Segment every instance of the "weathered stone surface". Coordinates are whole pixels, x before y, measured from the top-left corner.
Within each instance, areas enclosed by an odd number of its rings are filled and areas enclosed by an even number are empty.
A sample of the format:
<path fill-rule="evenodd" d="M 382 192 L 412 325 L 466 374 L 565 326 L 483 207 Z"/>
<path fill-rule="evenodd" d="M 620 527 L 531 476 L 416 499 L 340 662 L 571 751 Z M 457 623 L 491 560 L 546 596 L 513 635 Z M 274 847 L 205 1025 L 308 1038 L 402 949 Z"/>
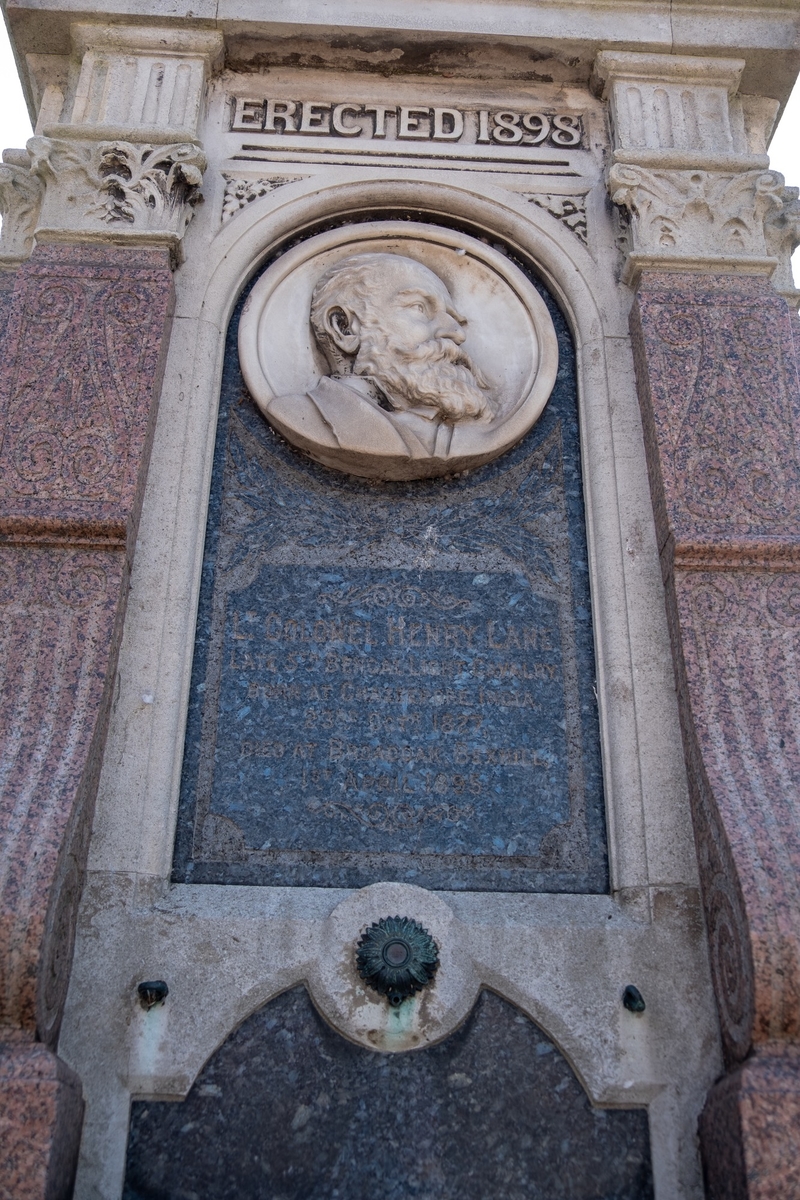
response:
<path fill-rule="evenodd" d="M 0 997 L 0 1023 L 12 1028 L 21 1027 L 55 1045 L 68 982 L 75 922 L 110 693 L 108 674 L 113 668 L 119 637 L 117 610 L 127 582 L 123 550 L 76 550 L 70 547 L 0 546 L 0 613 L 6 681 L 0 704 L 0 754 L 3 764 L 3 802 L 0 808 L 0 953 L 3 987 Z"/>
<path fill-rule="evenodd" d="M 305 240 L 275 261 L 252 288 L 239 325 L 239 355 L 247 388 L 270 424 L 294 446 L 326 466 L 363 478 L 405 480 L 446 476 L 493 461 L 521 440 L 543 412 L 557 376 L 558 345 L 553 323 L 536 288 L 508 256 L 470 236 L 425 222 L 371 221 L 332 229 Z"/>
<path fill-rule="evenodd" d="M 545 413 L 525 441 L 493 465 L 444 482 L 380 483 L 352 479 L 309 462 L 280 441 L 250 400 L 231 354 L 224 383 L 195 657 L 175 877 L 182 880 L 363 886 L 381 877 L 432 886 L 602 892 L 607 882 L 572 347 L 562 316 L 551 306 L 561 337 L 561 373 Z"/>
<path fill-rule="evenodd" d="M 710 1200 L 771 1200 L 800 1194 L 800 1161 L 797 1154 L 797 1131 L 800 1126 L 800 1052 L 797 1047 L 774 1046 L 762 1050 L 712 1088 L 701 1121 L 701 1132 L 707 1192 Z"/>
<path fill-rule="evenodd" d="M 0 531 L 7 538 L 41 539 L 46 529 L 60 539 L 78 544 L 109 542 L 122 545 L 135 530 L 130 517 L 138 512 L 155 416 L 153 396 L 158 394 L 163 366 L 164 337 L 171 317 L 172 284 L 166 251 L 152 248 L 123 251 L 112 247 L 63 245 L 40 247 L 16 273 L 0 375 L 2 448 L 0 452 Z"/>
<path fill-rule="evenodd" d="M 598 1196 L 627 1200 L 646 1200 L 653 1195 L 646 1112 L 593 1109 L 565 1058 L 526 1016 L 492 993 L 484 992 L 464 1025 L 441 1045 L 411 1054 L 385 1056 L 357 1047 L 338 1036 L 318 1017 L 302 987 L 283 994 L 249 1018 L 208 1062 L 183 1103 L 140 1101 L 133 1103 L 124 1196 L 129 1200 L 150 1196 L 213 1195 L 219 1199 L 322 1196 L 354 1200 L 380 1195 L 390 1200 L 416 1196 L 448 1200 L 483 1200 L 490 1195 L 509 1200 L 593 1200 Z"/>
<path fill-rule="evenodd" d="M 83 1109 L 80 1080 L 66 1065 L 42 1045 L 0 1045 L 0 1190 L 2 1195 L 17 1200 L 69 1200 L 75 1175 Z"/>

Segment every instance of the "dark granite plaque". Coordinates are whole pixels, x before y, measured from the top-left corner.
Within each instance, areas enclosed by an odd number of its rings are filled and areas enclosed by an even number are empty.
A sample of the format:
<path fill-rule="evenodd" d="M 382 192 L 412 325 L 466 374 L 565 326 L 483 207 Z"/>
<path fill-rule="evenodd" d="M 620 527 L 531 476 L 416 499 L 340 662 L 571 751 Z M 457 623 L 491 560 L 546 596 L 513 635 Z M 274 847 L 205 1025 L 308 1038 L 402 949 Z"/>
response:
<path fill-rule="evenodd" d="M 288 447 L 267 425 L 243 387 L 236 350 L 237 317 L 232 321 L 222 395 L 186 743 L 174 878 L 179 881 L 355 886 L 393 878 L 430 887 L 593 892 L 607 889 L 607 870 L 579 453 L 573 348 L 562 316 L 545 294 L 559 334 L 561 361 L 558 383 L 542 418 L 521 444 L 495 463 L 456 478 L 408 483 L 371 483 L 324 469 Z"/>
<path fill-rule="evenodd" d="M 647 1115 L 644 1110 L 593 1109 L 565 1058 L 531 1021 L 493 993 L 484 992 L 466 1023 L 440 1046 L 412 1053 L 385 1056 L 353 1045 L 331 1030 L 317 1015 L 304 988 L 297 988 L 278 997 L 244 1022 L 206 1064 L 185 1102 L 133 1102 L 123 1200 L 176 1200 L 180 1197 L 267 1200 L 486 1200 L 647 1200 L 653 1197 Z"/>

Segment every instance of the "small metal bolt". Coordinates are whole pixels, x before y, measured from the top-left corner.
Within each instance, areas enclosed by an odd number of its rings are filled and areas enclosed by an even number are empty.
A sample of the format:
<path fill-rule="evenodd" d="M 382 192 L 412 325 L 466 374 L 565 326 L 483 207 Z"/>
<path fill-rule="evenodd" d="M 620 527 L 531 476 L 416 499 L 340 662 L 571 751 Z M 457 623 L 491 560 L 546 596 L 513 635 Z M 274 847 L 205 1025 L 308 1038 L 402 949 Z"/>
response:
<path fill-rule="evenodd" d="M 164 1002 L 170 992 L 167 983 L 161 979 L 155 981 L 145 981 L 138 984 L 137 991 L 140 1003 L 144 1010 L 148 1011 L 157 1004 Z"/>
<path fill-rule="evenodd" d="M 622 998 L 623 1005 L 629 1011 L 633 1013 L 640 1014 L 645 1011 L 646 1007 L 645 1001 L 640 991 L 636 986 L 630 984 L 625 987 Z"/>

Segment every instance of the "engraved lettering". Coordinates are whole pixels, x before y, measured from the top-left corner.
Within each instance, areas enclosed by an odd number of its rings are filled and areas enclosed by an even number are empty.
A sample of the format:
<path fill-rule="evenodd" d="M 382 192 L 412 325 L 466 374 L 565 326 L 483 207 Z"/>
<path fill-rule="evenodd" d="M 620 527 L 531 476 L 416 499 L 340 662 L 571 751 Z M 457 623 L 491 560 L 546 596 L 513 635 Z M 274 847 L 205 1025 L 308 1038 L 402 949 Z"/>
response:
<path fill-rule="evenodd" d="M 492 136 L 495 141 L 506 144 L 522 142 L 523 134 L 520 127 L 521 114 L 510 111 L 501 111 L 494 114 L 494 126 L 492 130 Z"/>
<path fill-rule="evenodd" d="M 422 139 L 430 137 L 430 128 L 420 127 L 420 121 L 430 117 L 430 107 L 409 107 L 401 106 L 397 137 L 401 139 L 409 138 Z"/>
<path fill-rule="evenodd" d="M 251 132 L 255 130 L 260 130 L 264 128 L 266 112 L 266 102 L 262 101 L 242 98 L 237 98 L 234 103 L 231 127 L 233 131 Z"/>
<path fill-rule="evenodd" d="M 396 106 L 373 105 L 364 107 L 365 114 L 372 114 L 374 118 L 372 138 L 386 138 L 386 117 L 390 114 L 394 115 L 397 111 Z"/>
<path fill-rule="evenodd" d="M 554 130 L 552 136 L 553 143 L 560 146 L 575 146 L 581 143 L 581 122 L 577 116 L 567 115 L 558 115 L 553 118 Z"/>
<path fill-rule="evenodd" d="M 533 135 L 531 139 L 525 138 L 525 140 L 534 145 L 544 142 L 550 134 L 551 127 L 549 118 L 543 114 L 539 113 L 527 113 L 522 118 L 523 128 Z"/>
<path fill-rule="evenodd" d="M 433 111 L 434 117 L 432 135 L 433 140 L 458 140 L 464 133 L 464 116 L 459 110 L 451 108 L 435 107 Z"/>
<path fill-rule="evenodd" d="M 345 100 L 316 100 L 260 99 L 245 96 L 231 98 L 231 132 L 276 135 L 293 134 L 368 140 L 384 140 L 392 136 L 400 140 L 416 140 L 455 144 L 540 146 L 545 144 L 570 150 L 583 144 L 583 125 L 579 113 L 523 112 L 505 109 L 480 108 L 476 110 L 451 106 L 366 104 Z M 396 126 L 390 126 L 389 117 L 396 118 Z"/>
<path fill-rule="evenodd" d="M 362 125 L 349 122 L 345 124 L 345 116 L 350 115 L 359 116 L 362 111 L 361 106 L 345 103 L 334 105 L 331 116 L 331 121 L 334 132 L 346 137 L 358 137 L 364 132 Z"/>
<path fill-rule="evenodd" d="M 322 102 L 315 102 L 304 100 L 301 104 L 301 121 L 298 132 L 313 134 L 323 134 L 330 133 L 330 105 Z"/>
<path fill-rule="evenodd" d="M 280 122 L 282 131 L 296 130 L 296 125 L 293 118 L 297 108 L 297 103 L 290 100 L 268 100 L 267 103 L 264 127 L 267 132 L 277 132 L 276 122 Z"/>

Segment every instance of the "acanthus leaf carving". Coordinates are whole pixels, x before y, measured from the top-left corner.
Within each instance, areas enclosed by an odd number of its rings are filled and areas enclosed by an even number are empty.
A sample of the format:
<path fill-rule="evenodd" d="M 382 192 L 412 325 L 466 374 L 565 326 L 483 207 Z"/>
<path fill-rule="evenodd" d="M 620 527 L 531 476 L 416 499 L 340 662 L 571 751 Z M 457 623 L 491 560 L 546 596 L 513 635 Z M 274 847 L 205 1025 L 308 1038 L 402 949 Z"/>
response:
<path fill-rule="evenodd" d="M 193 215 L 194 206 L 202 199 L 200 188 L 207 161 L 203 152 L 196 144 L 189 142 L 157 146 L 119 141 L 101 142 L 35 137 L 28 143 L 33 171 L 47 186 L 39 225 L 62 233 L 69 232 L 98 234 L 112 230 L 115 236 L 124 231 L 134 235 L 161 235 L 172 240 L 180 239 Z"/>
<path fill-rule="evenodd" d="M 0 259 L 14 259 L 27 257 L 33 248 L 35 227 L 39 214 L 43 193 L 43 184 L 41 179 L 31 171 L 29 156 L 26 151 L 6 151 L 0 170 L 0 211 L 3 217 L 0 238 Z"/>
<path fill-rule="evenodd" d="M 734 173 L 697 170 L 659 170 L 617 162 L 611 169 L 608 182 L 612 201 L 630 212 L 633 254 L 659 259 L 709 260 L 722 258 L 735 260 L 764 259 L 769 254 L 764 222 L 782 212 L 785 203 L 783 178 L 778 172 L 757 170 Z"/>
<path fill-rule="evenodd" d="M 221 221 L 224 225 L 249 204 L 269 194 L 273 191 L 287 184 L 299 181 L 306 177 L 301 175 L 290 175 L 262 177 L 255 179 L 224 174 L 225 186 Z"/>
<path fill-rule="evenodd" d="M 110 224 L 120 221 L 143 227 L 169 228 L 182 233 L 192 216 L 194 206 L 202 199 L 200 189 L 207 161 L 203 153 L 194 143 L 180 143 L 162 147 L 146 145 L 138 146 L 123 141 L 99 146 L 97 172 L 102 181 L 100 188 L 107 198 L 100 204 L 101 219 Z"/>
<path fill-rule="evenodd" d="M 782 204 L 780 209 L 770 212 L 765 223 L 765 235 L 769 254 L 778 259 L 779 264 L 772 278 L 773 286 L 792 303 L 796 306 L 800 296 L 800 292 L 795 286 L 791 263 L 792 254 L 800 244 L 800 187 L 784 187 L 782 191 Z"/>
<path fill-rule="evenodd" d="M 587 245 L 587 227 L 586 194 L 568 196 L 564 195 L 537 193 L 526 193 L 526 199 L 547 211 L 574 233 L 583 244 Z"/>

